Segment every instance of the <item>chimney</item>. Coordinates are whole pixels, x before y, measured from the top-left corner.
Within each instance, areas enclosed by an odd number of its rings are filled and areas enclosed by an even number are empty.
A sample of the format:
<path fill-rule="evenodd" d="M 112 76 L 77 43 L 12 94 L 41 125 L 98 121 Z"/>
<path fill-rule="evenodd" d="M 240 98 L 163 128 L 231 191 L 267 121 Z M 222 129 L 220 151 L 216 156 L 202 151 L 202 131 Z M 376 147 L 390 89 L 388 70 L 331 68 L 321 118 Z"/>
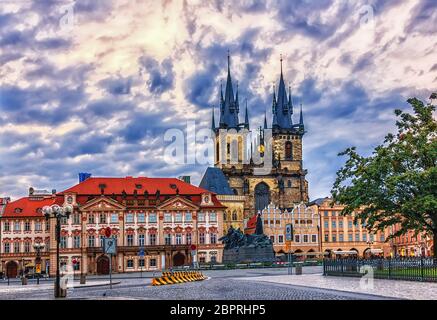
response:
<path fill-rule="evenodd" d="M 190 176 L 179 176 L 179 180 L 181 180 L 189 184 L 190 184 Z"/>

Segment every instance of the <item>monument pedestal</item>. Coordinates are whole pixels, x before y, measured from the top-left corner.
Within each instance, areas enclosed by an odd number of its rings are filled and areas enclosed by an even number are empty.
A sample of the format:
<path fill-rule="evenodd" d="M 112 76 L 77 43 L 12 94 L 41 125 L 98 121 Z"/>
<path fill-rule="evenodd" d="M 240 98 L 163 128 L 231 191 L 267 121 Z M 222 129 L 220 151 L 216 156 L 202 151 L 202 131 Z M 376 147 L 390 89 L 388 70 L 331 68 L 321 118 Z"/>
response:
<path fill-rule="evenodd" d="M 272 245 L 268 246 L 262 247 L 249 246 L 245 246 L 237 248 L 225 249 L 223 255 L 223 263 L 228 264 L 248 263 L 265 262 L 275 262 L 275 256 L 274 251 Z"/>

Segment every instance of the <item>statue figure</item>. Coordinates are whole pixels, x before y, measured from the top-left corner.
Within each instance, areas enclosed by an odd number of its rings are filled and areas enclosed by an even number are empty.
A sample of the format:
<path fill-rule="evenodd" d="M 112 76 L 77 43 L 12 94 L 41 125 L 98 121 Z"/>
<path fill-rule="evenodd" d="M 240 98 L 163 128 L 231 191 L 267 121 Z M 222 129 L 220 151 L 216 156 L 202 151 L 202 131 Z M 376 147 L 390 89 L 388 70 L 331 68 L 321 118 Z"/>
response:
<path fill-rule="evenodd" d="M 255 234 L 258 235 L 263 235 L 263 228 L 261 216 L 262 215 L 258 214 L 256 224 Z"/>
<path fill-rule="evenodd" d="M 238 249 L 238 248 L 251 246 L 256 247 L 261 247 L 272 246 L 272 242 L 270 238 L 263 234 L 262 223 L 260 215 L 258 215 L 257 222 L 257 226 L 255 234 L 251 235 L 244 234 L 240 229 L 235 229 L 231 226 L 228 231 L 226 235 L 218 240 L 223 242 L 225 246 L 224 248 L 225 250 L 230 249 Z M 262 233 L 256 233 L 260 231 Z"/>
<path fill-rule="evenodd" d="M 243 188 L 243 192 L 244 194 L 248 194 L 249 192 L 249 183 L 248 179 L 245 179 L 244 181 Z"/>

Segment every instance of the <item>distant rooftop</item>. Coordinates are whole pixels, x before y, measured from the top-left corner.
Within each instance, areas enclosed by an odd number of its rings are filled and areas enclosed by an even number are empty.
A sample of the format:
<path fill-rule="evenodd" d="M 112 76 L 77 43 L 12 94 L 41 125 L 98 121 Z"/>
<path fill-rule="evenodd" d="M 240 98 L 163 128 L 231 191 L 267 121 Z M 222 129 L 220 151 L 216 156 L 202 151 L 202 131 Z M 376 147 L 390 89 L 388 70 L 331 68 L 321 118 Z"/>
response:
<path fill-rule="evenodd" d="M 215 193 L 219 195 L 234 195 L 233 191 L 230 187 L 227 179 L 221 169 L 212 167 L 208 167 L 199 185 L 200 188 L 208 190 Z"/>

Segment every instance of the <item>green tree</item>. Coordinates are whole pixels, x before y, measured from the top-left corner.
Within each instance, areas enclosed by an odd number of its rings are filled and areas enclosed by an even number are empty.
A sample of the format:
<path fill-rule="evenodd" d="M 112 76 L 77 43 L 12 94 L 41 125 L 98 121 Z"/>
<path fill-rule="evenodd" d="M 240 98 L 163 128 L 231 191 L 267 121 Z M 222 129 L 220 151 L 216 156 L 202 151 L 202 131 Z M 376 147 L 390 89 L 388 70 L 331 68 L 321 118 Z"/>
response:
<path fill-rule="evenodd" d="M 383 143 L 375 148 L 372 154 L 368 157 L 364 157 L 358 154 L 355 147 L 348 148 L 338 155 L 348 157 L 344 165 L 337 173 L 337 177 L 332 189 L 333 201 L 345 205 L 342 215 L 349 215 L 357 209 L 365 208 L 356 215 L 355 220 L 367 221 L 368 231 L 375 232 L 399 223 L 400 229 L 388 237 L 386 241 L 406 233 L 410 230 L 414 231 L 416 235 L 423 232 L 433 236 L 434 246 L 434 258 L 437 259 L 437 171 L 436 167 L 437 155 L 437 123 L 434 117 L 435 106 L 432 102 L 437 98 L 437 94 L 433 93 L 430 98 L 430 103 L 426 104 L 414 97 L 406 100 L 414 110 L 412 114 L 395 109 L 395 113 L 398 118 L 396 122 L 397 134 L 387 134 Z"/>

